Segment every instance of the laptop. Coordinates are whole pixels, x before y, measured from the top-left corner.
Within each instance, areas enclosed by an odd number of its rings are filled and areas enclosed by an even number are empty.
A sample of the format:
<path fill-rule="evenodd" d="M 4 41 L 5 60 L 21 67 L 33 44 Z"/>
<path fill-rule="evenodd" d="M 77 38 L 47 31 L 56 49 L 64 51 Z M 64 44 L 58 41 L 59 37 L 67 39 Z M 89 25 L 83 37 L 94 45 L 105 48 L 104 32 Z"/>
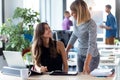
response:
<path fill-rule="evenodd" d="M 17 51 L 3 51 L 3 54 L 8 65 L 6 68 L 6 66 L 2 68 L 4 69 L 1 70 L 3 74 L 7 74 L 18 75 L 19 73 L 20 72 L 15 70 L 18 69 L 24 69 L 29 68 L 29 76 L 34 75 L 39 75 L 43 74 L 33 70 L 31 70 L 32 64 L 30 68 L 30 65 L 26 65 L 22 57 L 22 53 Z"/>
<path fill-rule="evenodd" d="M 25 62 L 24 61 L 22 57 L 22 53 L 17 51 L 3 51 L 4 56 L 6 61 L 8 65 L 8 67 L 17 68 L 26 68 Z"/>

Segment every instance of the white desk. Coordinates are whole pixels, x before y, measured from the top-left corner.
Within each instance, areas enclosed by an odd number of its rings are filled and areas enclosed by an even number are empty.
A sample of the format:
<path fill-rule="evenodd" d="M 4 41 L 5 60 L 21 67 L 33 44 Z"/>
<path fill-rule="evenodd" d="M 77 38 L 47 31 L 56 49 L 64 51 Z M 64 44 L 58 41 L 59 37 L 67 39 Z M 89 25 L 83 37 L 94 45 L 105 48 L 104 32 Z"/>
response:
<path fill-rule="evenodd" d="M 109 48 L 120 49 L 120 45 L 109 45 L 103 44 L 99 44 L 97 45 L 98 49 L 102 49 Z"/>
<path fill-rule="evenodd" d="M 47 73 L 42 75 L 36 76 L 32 76 L 27 79 L 28 80 L 114 80 L 114 77 L 105 77 L 107 78 L 103 77 L 93 77 L 89 75 L 83 75 L 79 73 L 77 76 L 54 76 L 48 75 Z M 23 80 L 19 77 L 11 76 L 6 75 L 2 75 L 0 72 L 0 80 Z"/>
<path fill-rule="evenodd" d="M 118 58 L 117 57 L 113 63 L 108 63 L 110 62 L 104 63 L 100 62 L 99 66 L 100 65 L 101 66 L 105 66 L 114 67 L 115 69 L 115 77 L 116 75 L 115 80 L 120 80 L 118 79 L 120 76 L 120 72 L 119 74 L 120 66 L 120 59 Z M 109 61 L 108 58 L 107 60 Z"/>

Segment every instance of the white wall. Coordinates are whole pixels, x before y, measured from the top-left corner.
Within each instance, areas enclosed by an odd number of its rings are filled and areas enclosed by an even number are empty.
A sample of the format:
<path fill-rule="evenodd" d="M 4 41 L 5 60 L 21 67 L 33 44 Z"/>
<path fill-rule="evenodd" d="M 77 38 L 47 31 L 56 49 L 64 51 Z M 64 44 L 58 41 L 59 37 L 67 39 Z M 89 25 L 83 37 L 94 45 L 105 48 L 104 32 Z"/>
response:
<path fill-rule="evenodd" d="M 75 0 L 65 0 L 67 1 L 66 5 L 68 5 L 66 7 L 69 12 L 71 12 L 70 7 L 71 3 Z"/>
<path fill-rule="evenodd" d="M 88 7 L 92 7 L 92 10 L 89 12 L 93 13 L 91 14 L 93 19 L 94 19 L 97 24 L 98 28 L 97 29 L 97 38 L 101 38 L 102 39 L 103 37 L 103 41 L 100 41 L 101 44 L 101 42 L 104 43 L 105 41 L 105 29 L 103 29 L 99 28 L 99 25 L 101 25 L 103 21 L 106 21 L 107 16 L 106 18 L 107 14 L 105 11 L 105 5 L 110 4 L 112 6 L 112 10 L 111 11 L 114 16 L 115 16 L 115 0 L 91 0 L 93 1 L 89 0 L 85 0 L 88 6 Z"/>
<path fill-rule="evenodd" d="M 50 10 L 51 6 L 51 0 L 46 0 L 46 6 L 45 4 L 46 8 L 46 14 L 45 12 L 46 20 L 45 21 L 49 24 L 50 24 L 51 27 L 51 8 Z M 41 10 L 41 12 L 42 12 L 42 11 Z"/>
<path fill-rule="evenodd" d="M 5 22 L 7 18 L 11 18 L 13 15 L 14 11 L 16 8 L 17 7 L 23 7 L 23 0 L 5 0 Z"/>
<path fill-rule="evenodd" d="M 63 1 L 61 0 L 52 0 L 51 3 L 51 9 L 52 7 L 51 12 L 51 27 L 54 29 L 58 29 L 56 30 L 62 29 L 62 25 L 61 27 L 62 23 L 63 17 Z"/>
<path fill-rule="evenodd" d="M 40 18 L 42 22 L 47 22 L 50 26 L 52 30 L 61 30 L 62 28 L 61 24 L 62 26 L 63 15 L 63 0 L 40 0 Z"/>
<path fill-rule="evenodd" d="M 2 23 L 2 0 L 0 0 L 0 27 Z"/>
<path fill-rule="evenodd" d="M 91 8 L 95 11 L 103 11 L 103 20 L 106 20 L 106 14 L 105 9 L 105 5 L 110 4 L 112 6 L 112 10 L 111 11 L 114 16 L 115 14 L 115 9 L 116 11 L 115 7 L 116 9 L 115 4 L 115 0 L 91 0 L 93 1 L 89 0 L 85 0 L 88 5 L 88 7 L 93 7 Z"/>
<path fill-rule="evenodd" d="M 46 20 L 46 13 L 47 15 L 46 11 L 46 7 L 49 5 L 45 5 L 45 1 L 47 0 L 40 0 L 40 16 L 41 22 L 45 22 Z M 50 12 L 49 11 L 49 13 L 50 13 Z M 50 16 L 50 15 L 49 14 L 49 16 Z M 50 24 L 50 23 L 49 22 L 49 24 Z"/>
<path fill-rule="evenodd" d="M 30 8 L 35 11 L 39 12 L 39 1 L 41 0 L 23 0 L 23 7 L 26 8 Z"/>

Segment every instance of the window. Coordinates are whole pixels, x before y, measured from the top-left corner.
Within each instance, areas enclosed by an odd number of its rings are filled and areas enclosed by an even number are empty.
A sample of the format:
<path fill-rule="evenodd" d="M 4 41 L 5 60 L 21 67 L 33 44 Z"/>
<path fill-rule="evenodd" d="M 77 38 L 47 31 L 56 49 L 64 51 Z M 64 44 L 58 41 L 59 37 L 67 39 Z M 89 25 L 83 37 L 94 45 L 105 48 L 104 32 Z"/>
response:
<path fill-rule="evenodd" d="M 35 11 L 39 12 L 39 0 L 23 0 L 23 7 L 26 8 L 30 8 Z"/>

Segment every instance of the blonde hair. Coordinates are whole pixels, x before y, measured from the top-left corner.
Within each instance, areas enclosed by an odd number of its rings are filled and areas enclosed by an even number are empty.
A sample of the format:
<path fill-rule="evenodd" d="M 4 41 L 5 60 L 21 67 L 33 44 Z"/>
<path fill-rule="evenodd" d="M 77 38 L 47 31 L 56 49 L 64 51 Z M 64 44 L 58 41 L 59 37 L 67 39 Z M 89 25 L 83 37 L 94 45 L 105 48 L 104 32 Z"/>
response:
<path fill-rule="evenodd" d="M 87 4 L 82 0 L 76 0 L 71 4 L 70 9 L 76 13 L 77 17 L 77 25 L 79 25 L 84 22 L 86 22 L 91 19 L 91 17 Z"/>

